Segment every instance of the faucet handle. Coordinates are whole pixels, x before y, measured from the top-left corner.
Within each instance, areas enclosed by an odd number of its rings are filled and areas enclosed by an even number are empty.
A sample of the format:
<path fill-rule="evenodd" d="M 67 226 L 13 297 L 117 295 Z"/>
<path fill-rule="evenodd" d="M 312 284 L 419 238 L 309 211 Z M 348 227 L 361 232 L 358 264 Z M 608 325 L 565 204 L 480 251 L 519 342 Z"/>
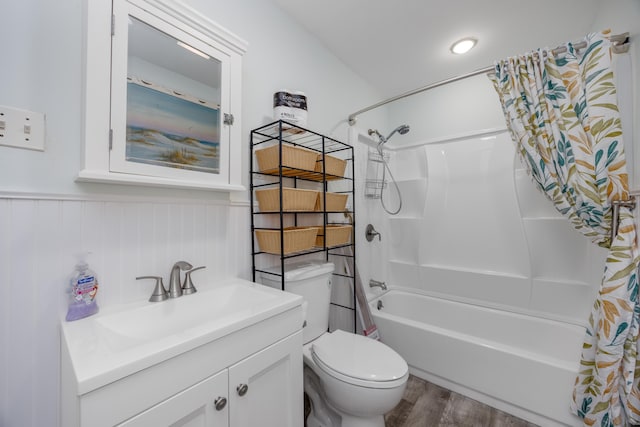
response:
<path fill-rule="evenodd" d="M 149 300 L 151 302 L 156 302 L 163 301 L 168 299 L 168 293 L 163 283 L 163 278 L 159 276 L 140 276 L 135 278 L 136 280 L 147 279 L 155 279 L 156 281 L 155 287 L 153 292 Z"/>
<path fill-rule="evenodd" d="M 182 287 L 183 294 L 191 294 L 197 292 L 197 290 L 194 285 L 191 278 L 191 274 L 192 272 L 206 268 L 206 266 L 201 266 L 193 268 L 185 273 L 185 277 L 183 286 Z"/>
<path fill-rule="evenodd" d="M 381 234 L 375 230 L 375 229 L 372 224 L 368 224 L 365 231 L 365 236 L 367 241 L 370 242 L 374 239 L 375 235 L 376 236 L 380 239 L 378 240 L 381 241 Z"/>

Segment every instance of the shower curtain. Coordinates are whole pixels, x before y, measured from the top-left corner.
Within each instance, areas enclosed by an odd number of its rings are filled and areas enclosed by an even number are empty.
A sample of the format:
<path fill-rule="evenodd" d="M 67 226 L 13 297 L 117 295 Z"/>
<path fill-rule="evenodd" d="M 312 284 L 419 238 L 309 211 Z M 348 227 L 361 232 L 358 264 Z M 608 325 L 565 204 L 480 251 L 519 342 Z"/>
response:
<path fill-rule="evenodd" d="M 638 257 L 634 216 L 630 209 L 621 207 L 618 234 L 610 241 L 612 201 L 629 199 L 626 165 L 611 62 L 610 31 L 604 31 L 586 36 L 587 48 L 577 50 L 571 42 L 566 45 L 567 53 L 555 56 L 548 48 L 497 62 L 492 80 L 500 99 L 507 124 L 521 161 L 537 186 L 574 227 L 598 245 L 609 248 L 601 286 L 592 310 L 585 336 L 578 375 L 574 388 L 571 410 L 583 419 L 584 425 L 617 426 L 640 422 L 640 364 L 638 360 L 638 339 L 640 310 L 637 279 Z"/>

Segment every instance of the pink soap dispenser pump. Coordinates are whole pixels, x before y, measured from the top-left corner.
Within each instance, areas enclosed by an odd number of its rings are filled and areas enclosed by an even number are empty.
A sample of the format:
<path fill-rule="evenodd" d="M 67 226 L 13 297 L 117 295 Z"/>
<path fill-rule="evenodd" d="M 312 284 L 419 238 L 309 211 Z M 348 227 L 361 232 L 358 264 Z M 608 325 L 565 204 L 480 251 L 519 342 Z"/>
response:
<path fill-rule="evenodd" d="M 70 280 L 70 297 L 68 311 L 66 317 L 67 322 L 83 318 L 94 314 L 98 312 L 98 306 L 95 298 L 98 290 L 98 280 L 96 275 L 89 267 L 87 260 L 89 252 L 85 252 L 80 255 L 74 271 Z"/>

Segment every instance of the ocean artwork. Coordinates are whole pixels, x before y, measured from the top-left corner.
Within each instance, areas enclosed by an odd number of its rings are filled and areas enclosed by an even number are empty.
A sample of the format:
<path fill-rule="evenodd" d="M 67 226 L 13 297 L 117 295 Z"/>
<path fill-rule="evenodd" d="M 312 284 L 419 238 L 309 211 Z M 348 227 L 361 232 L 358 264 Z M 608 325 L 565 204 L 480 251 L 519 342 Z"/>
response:
<path fill-rule="evenodd" d="M 202 105 L 143 86 L 129 81 L 127 91 L 127 108 L 126 161 L 218 174 L 220 165 L 219 110 Z"/>

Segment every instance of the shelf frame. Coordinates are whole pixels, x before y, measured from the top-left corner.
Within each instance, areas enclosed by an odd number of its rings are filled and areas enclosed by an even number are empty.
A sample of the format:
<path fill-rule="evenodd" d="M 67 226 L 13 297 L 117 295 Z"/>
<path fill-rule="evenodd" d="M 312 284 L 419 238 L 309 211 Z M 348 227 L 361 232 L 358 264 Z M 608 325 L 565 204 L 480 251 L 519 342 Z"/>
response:
<path fill-rule="evenodd" d="M 356 256 L 355 233 L 356 222 L 355 203 L 355 157 L 354 148 L 350 145 L 335 139 L 285 121 L 279 120 L 254 129 L 250 134 L 250 183 L 252 278 L 255 283 L 258 273 L 265 273 L 281 278 L 281 289 L 285 290 L 285 261 L 291 259 L 320 253 L 324 253 L 324 259 L 327 263 L 333 256 L 352 258 L 354 267 Z M 298 226 L 298 219 L 312 215 L 322 216 L 323 233 L 326 237 L 327 226 L 346 224 L 329 220 L 329 215 L 344 214 L 352 228 L 351 243 L 327 247 L 325 238 L 323 246 L 299 252 L 284 254 L 284 236 L 285 220 L 292 221 L 294 226 Z M 343 211 L 286 211 L 282 209 L 283 201 L 283 188 L 298 188 L 299 182 L 312 182 L 322 185 L 323 206 L 327 206 L 326 199 L 329 183 L 341 181 L 348 182 L 349 190 L 336 190 L 335 193 L 351 194 L 351 207 Z M 276 144 L 279 146 L 278 155 L 282 160 L 282 145 L 286 144 L 315 151 L 319 154 L 323 165 L 321 172 L 283 166 L 280 159 L 277 168 L 266 171 L 257 171 L 254 156 L 255 150 Z M 280 211 L 259 212 L 255 195 L 255 189 L 274 187 L 280 188 L 279 194 Z M 280 254 L 267 253 L 258 249 L 254 230 L 261 229 L 280 230 Z M 353 310 L 353 333 L 357 331 L 357 316 L 355 292 L 356 276 L 355 267 L 351 275 L 334 272 L 334 276 L 348 279 L 350 284 L 353 297 L 352 308 L 331 301 L 331 305 Z M 349 170 L 345 169 L 345 176 L 339 176 L 326 173 L 326 155 L 336 155 L 350 165 Z M 258 257 L 271 257 L 279 261 L 279 274 L 257 267 Z M 256 227 L 256 219 L 265 216 L 278 216 L 278 227 Z M 350 248 L 350 253 L 345 253 L 345 248 Z M 272 178 L 271 182 L 263 181 Z"/>

